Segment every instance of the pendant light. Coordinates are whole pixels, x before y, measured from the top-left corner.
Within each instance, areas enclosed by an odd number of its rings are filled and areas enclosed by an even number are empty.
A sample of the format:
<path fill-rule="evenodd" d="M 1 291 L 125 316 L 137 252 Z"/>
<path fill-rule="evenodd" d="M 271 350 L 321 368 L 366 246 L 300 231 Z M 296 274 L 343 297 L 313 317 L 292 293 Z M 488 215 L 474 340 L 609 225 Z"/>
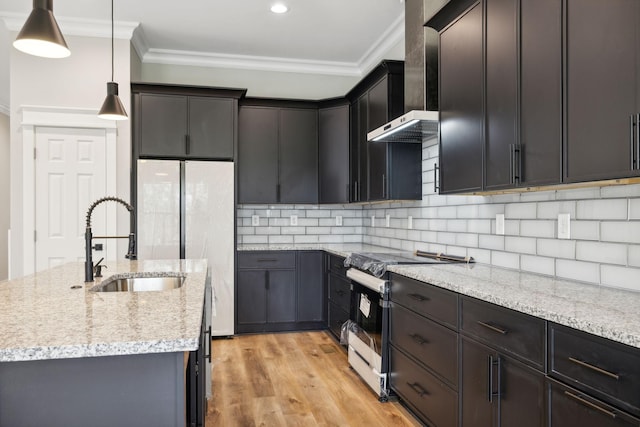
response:
<path fill-rule="evenodd" d="M 15 48 L 25 53 L 37 56 L 49 58 L 61 58 L 68 57 L 71 53 L 67 46 L 63 36 L 53 14 L 53 0 L 33 0 L 33 9 L 13 44 Z"/>
<path fill-rule="evenodd" d="M 125 109 L 118 96 L 118 84 L 114 80 L 114 13 L 113 0 L 111 0 L 111 81 L 107 83 L 107 95 L 98 115 L 101 118 L 111 120 L 124 120 L 128 119 Z"/>

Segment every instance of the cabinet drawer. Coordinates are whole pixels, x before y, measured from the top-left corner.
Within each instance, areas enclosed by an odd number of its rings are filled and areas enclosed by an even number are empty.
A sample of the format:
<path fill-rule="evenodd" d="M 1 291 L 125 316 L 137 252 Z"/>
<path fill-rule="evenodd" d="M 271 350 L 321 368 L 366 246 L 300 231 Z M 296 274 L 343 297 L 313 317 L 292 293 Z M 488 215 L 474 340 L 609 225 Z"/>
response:
<path fill-rule="evenodd" d="M 428 319 L 418 315 L 411 311 L 406 309 L 399 305 L 393 303 L 390 312 L 390 339 L 392 344 L 404 351 L 415 359 L 421 362 L 431 370 L 448 382 L 450 386 L 457 389 L 458 375 L 458 365 L 457 361 L 458 347 L 457 333 Z"/>
<path fill-rule="evenodd" d="M 467 297 L 461 297 L 461 330 L 493 347 L 524 359 L 540 370 L 544 370 L 544 361 L 546 345 L 545 324 L 544 320 L 479 300 Z"/>
<path fill-rule="evenodd" d="M 340 340 L 341 329 L 342 325 L 349 319 L 349 313 L 341 308 L 336 304 L 330 301 L 329 304 L 329 317 L 328 324 L 329 328 L 334 335 Z"/>
<path fill-rule="evenodd" d="M 422 315 L 457 329 L 458 325 L 458 315 L 457 294 L 404 276 L 393 274 L 390 292 L 390 296 L 391 300 Z"/>
<path fill-rule="evenodd" d="M 251 269 L 258 268 L 262 269 L 285 268 L 295 268 L 295 258 L 296 254 L 295 251 L 247 251 L 247 252 L 238 252 L 238 268 L 245 269 Z"/>
<path fill-rule="evenodd" d="M 430 426 L 439 427 L 458 426 L 458 394 L 411 360 L 392 345 L 390 351 L 391 370 L 390 377 L 390 386 L 413 410 L 417 412 L 421 419 Z"/>
<path fill-rule="evenodd" d="M 328 265 L 329 271 L 334 273 L 340 276 L 346 276 L 346 272 L 348 268 L 344 266 L 344 262 L 345 258 L 336 255 L 330 254 L 328 258 Z"/>
<path fill-rule="evenodd" d="M 549 427 L 582 426 L 615 427 L 623 427 L 640 426 L 640 419 L 634 417 L 590 396 L 552 380 L 548 380 L 547 385 L 548 390 L 549 418 Z"/>
<path fill-rule="evenodd" d="M 598 337 L 566 327 L 550 323 L 549 349 L 550 359 L 549 371 L 551 375 L 614 405 L 621 407 L 635 415 L 640 417 L 640 349 L 635 348 Z"/>
<path fill-rule="evenodd" d="M 351 296 L 350 281 L 342 278 L 332 273 L 328 274 L 329 294 L 329 299 L 333 302 L 339 306 L 345 311 L 350 311 L 350 302 Z"/>

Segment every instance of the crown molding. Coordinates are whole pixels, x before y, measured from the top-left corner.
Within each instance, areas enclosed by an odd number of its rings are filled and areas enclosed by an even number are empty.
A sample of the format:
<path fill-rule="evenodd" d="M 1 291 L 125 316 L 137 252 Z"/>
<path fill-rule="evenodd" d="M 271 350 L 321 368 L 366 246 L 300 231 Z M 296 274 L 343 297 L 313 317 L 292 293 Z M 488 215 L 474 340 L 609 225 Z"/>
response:
<path fill-rule="evenodd" d="M 404 10 L 402 13 L 392 24 L 363 55 L 358 62 L 359 67 L 362 75 L 364 75 L 378 64 L 382 59 L 395 59 L 393 58 L 386 58 L 385 56 L 388 51 L 398 43 L 404 39 L 405 33 L 405 25 L 404 23 L 405 15 Z"/>
<path fill-rule="evenodd" d="M 111 38 L 111 20 L 100 20 L 76 18 L 69 18 L 56 16 L 56 20 L 62 32 L 66 36 L 77 36 Z M 131 40 L 135 29 L 141 25 L 137 22 L 120 21 L 114 21 L 114 38 Z M 20 13 L 0 12 L 0 19 L 4 20 L 5 24 L 10 31 L 19 31 L 25 23 L 28 15 Z"/>

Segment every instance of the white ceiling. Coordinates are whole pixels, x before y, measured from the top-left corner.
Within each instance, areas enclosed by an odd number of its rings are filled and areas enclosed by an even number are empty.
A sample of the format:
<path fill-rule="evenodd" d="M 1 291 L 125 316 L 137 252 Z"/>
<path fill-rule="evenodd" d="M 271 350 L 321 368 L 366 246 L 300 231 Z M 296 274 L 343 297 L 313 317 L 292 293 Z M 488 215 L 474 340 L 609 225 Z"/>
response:
<path fill-rule="evenodd" d="M 115 20 L 139 23 L 133 38 L 134 45 L 144 62 L 178 63 L 194 65 L 225 66 L 237 65 L 245 61 L 253 67 L 259 68 L 258 63 L 269 64 L 265 69 L 288 71 L 315 72 L 326 74 L 361 75 L 382 59 L 379 54 L 402 41 L 404 34 L 404 4 L 401 0 L 135 0 L 115 0 Z M 53 6 L 55 15 L 63 32 L 72 25 L 84 21 L 104 25 L 110 18 L 110 2 L 106 0 L 55 0 Z M 0 0 L 0 15 L 26 16 L 32 8 L 32 0 Z M 277 1 L 284 3 L 290 8 L 287 13 L 280 15 L 270 12 L 270 5 Z"/>

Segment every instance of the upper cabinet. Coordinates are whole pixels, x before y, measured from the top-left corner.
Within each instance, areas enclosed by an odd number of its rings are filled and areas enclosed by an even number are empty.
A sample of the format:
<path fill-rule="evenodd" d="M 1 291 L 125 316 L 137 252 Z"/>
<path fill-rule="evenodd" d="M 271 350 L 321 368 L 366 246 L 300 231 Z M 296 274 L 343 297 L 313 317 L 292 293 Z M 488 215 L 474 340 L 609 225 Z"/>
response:
<path fill-rule="evenodd" d="M 236 135 L 238 100 L 244 94 L 244 90 L 186 87 L 160 85 L 132 84 L 133 100 L 134 143 L 138 158 L 233 160 L 234 150 Z"/>
<path fill-rule="evenodd" d="M 640 176 L 638 119 L 640 112 L 640 36 L 634 25 L 640 18 L 640 3 L 633 0 L 566 0 L 566 11 L 563 0 L 452 0 L 427 23 L 440 31 L 440 74 L 441 146 L 440 185 L 442 193 L 488 191 Z"/>
<path fill-rule="evenodd" d="M 312 103 L 249 99 L 240 107 L 239 118 L 238 162 L 238 203 L 318 203 L 318 111 L 316 105 Z"/>
<path fill-rule="evenodd" d="M 359 202 L 400 199 L 420 199 L 422 190 L 421 171 L 421 144 L 412 144 L 367 142 L 367 133 L 381 126 L 404 113 L 404 67 L 402 61 L 384 61 L 366 76 L 347 96 L 351 101 L 351 174 L 350 201 Z"/>
<path fill-rule="evenodd" d="M 318 112 L 318 140 L 319 148 L 318 152 L 319 180 L 319 203 L 348 203 L 350 199 L 349 170 L 349 118 L 350 111 L 348 102 L 345 98 L 322 102 Z"/>
<path fill-rule="evenodd" d="M 638 30 L 640 19 L 640 3 L 636 0 L 567 0 L 566 44 L 566 100 L 567 104 L 566 119 L 566 143 L 565 178 L 569 182 L 640 176 L 638 145 L 638 116 L 640 112 L 640 34 Z"/>

